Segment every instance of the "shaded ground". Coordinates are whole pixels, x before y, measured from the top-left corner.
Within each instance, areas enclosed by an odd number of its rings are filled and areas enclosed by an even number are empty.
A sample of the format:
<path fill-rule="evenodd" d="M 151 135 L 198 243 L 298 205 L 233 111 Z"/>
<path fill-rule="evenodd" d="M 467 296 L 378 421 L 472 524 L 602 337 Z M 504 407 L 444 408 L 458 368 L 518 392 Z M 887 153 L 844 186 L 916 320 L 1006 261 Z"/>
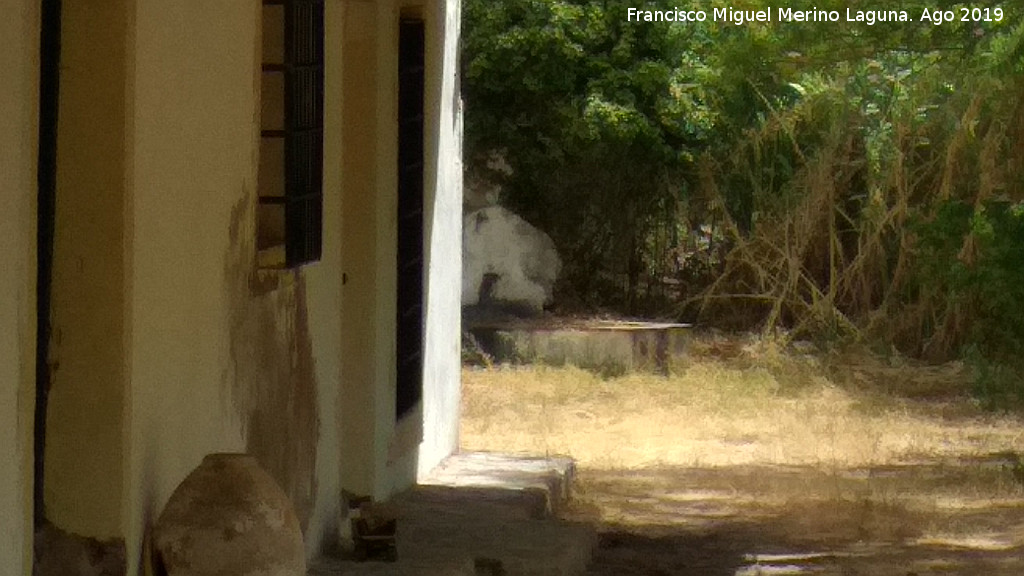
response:
<path fill-rule="evenodd" d="M 669 378 L 635 375 L 606 380 L 578 370 L 541 368 L 468 370 L 464 373 L 463 445 L 471 449 L 571 455 L 578 459 L 578 503 L 573 516 L 598 524 L 601 536 L 590 575 L 719 575 L 790 574 L 869 575 L 982 574 L 998 576 L 1024 574 L 1024 469 L 1018 456 L 1024 449 L 1024 426 L 1018 417 L 984 413 L 966 396 L 967 376 L 960 366 L 926 367 L 866 356 L 822 358 L 735 340 L 702 343 L 688 363 Z"/>
<path fill-rule="evenodd" d="M 876 575 L 973 574 L 1024 575 L 1024 495 L 1000 459 L 988 461 L 825 472 L 816 469 L 744 466 L 713 469 L 673 469 L 630 471 L 581 471 L 582 500 L 588 508 L 579 514 L 599 524 L 602 536 L 589 575 L 676 575 L 795 574 Z"/>

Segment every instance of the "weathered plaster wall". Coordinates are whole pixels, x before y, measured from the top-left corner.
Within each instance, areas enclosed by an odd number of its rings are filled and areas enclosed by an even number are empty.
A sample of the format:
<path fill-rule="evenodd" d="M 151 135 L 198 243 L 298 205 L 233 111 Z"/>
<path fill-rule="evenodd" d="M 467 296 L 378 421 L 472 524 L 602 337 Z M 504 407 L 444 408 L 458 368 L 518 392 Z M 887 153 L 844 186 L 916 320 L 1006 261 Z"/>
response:
<path fill-rule="evenodd" d="M 426 245 L 427 289 L 424 370 L 423 440 L 419 452 L 418 473 L 425 474 L 458 448 L 458 432 L 460 389 L 460 292 L 462 268 L 461 253 L 462 164 L 461 147 L 462 122 L 460 92 L 457 76 L 461 2 L 457 0 L 434 0 L 428 7 L 428 75 L 426 101 L 427 143 L 427 159 Z"/>
<path fill-rule="evenodd" d="M 137 3 L 132 44 L 134 61 L 130 174 L 134 191 L 129 212 L 134 234 L 130 254 L 130 299 L 131 442 L 129 559 L 136 563 L 146 529 L 180 480 L 210 451 L 248 451 L 254 454 L 292 496 L 304 527 L 308 551 L 312 556 L 336 523 L 339 467 L 336 452 L 340 325 L 337 311 L 341 276 L 338 228 L 338 169 L 329 167 L 325 185 L 324 260 L 289 273 L 255 270 L 255 210 L 258 122 L 260 4 L 241 0 L 212 3 L 195 0 L 170 3 L 144 0 Z M 325 153 L 338 156 L 337 118 L 329 114 Z M 328 71 L 328 86 L 335 86 L 337 71 Z M 337 21 L 335 3 L 329 3 L 330 20 Z"/>
<path fill-rule="evenodd" d="M 4 175 L 0 187 L 0 255 L 5 262 L 0 279 L 0 576 L 28 576 L 31 572 L 32 518 L 32 433 L 35 367 L 35 272 L 36 172 L 39 58 L 39 4 L 31 0 L 14 0 L 6 4 L 4 16 L 0 21 L 0 36 L 5 44 L 0 56 L 0 69 L 4 70 L 4 78 L 0 85 L 0 162 Z"/>
<path fill-rule="evenodd" d="M 57 153 L 58 157 L 51 321 L 51 385 L 48 402 L 45 471 L 45 502 L 48 520 L 67 532 L 98 539 L 123 538 L 124 421 L 126 380 L 124 367 L 125 303 L 124 233 L 125 225 L 126 38 L 128 13 L 124 0 L 97 2 L 86 0 L 65 0 L 62 4 L 61 69 Z"/>

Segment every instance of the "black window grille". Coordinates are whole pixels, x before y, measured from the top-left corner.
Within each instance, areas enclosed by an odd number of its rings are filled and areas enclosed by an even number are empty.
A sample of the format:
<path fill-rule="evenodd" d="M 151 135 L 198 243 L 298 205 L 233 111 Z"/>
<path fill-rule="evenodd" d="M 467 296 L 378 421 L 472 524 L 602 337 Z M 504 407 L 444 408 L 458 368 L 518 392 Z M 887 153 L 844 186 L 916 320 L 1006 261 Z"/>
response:
<path fill-rule="evenodd" d="M 324 0 L 263 0 L 263 21 L 264 25 L 261 134 L 259 244 L 261 250 L 284 244 L 284 266 L 293 267 L 319 259 L 322 252 L 322 221 L 324 82 Z"/>

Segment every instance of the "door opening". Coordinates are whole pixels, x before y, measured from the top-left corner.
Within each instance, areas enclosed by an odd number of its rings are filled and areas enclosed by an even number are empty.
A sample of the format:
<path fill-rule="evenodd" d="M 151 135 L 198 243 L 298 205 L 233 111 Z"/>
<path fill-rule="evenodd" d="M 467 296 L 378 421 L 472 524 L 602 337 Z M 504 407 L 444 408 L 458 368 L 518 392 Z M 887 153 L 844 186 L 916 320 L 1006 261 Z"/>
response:
<path fill-rule="evenodd" d="M 50 378 L 49 348 L 50 334 L 50 313 L 55 217 L 57 162 L 57 133 L 59 98 L 61 26 L 61 0 L 43 0 L 41 4 L 39 114 L 37 181 L 37 274 L 36 293 L 37 301 L 36 384 L 34 430 L 34 522 L 37 529 L 45 523 L 44 490 L 44 460 L 46 424 Z"/>
<path fill-rule="evenodd" d="M 398 184 L 397 325 L 396 349 L 397 375 L 396 416 L 400 418 L 416 405 L 422 399 L 424 308 L 423 304 L 424 288 L 423 240 L 424 230 L 424 104 L 425 28 L 423 19 L 401 18 L 399 31 Z"/>

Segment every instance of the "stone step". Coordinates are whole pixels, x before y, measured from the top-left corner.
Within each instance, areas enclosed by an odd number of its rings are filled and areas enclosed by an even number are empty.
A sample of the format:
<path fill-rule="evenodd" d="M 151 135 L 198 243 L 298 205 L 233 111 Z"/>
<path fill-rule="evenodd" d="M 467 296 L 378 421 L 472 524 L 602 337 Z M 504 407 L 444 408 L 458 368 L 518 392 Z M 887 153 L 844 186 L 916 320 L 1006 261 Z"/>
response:
<path fill-rule="evenodd" d="M 535 457 L 486 452 L 465 452 L 450 456 L 419 483 L 425 486 L 468 487 L 473 488 L 500 488 L 513 493 L 520 493 L 527 502 L 535 505 L 532 499 L 542 496 L 547 515 L 557 515 L 565 503 L 570 499 L 575 472 L 575 462 L 569 457 Z"/>
<path fill-rule="evenodd" d="M 570 576 L 584 573 L 597 542 L 596 533 L 591 526 L 566 522 L 557 518 L 557 513 L 570 496 L 573 473 L 573 460 L 565 458 L 529 458 L 487 453 L 466 453 L 450 457 L 418 486 L 394 498 L 389 504 L 397 519 L 396 543 L 398 560 L 392 563 L 321 560 L 311 567 L 310 574 L 314 576 L 355 575 L 378 576 L 452 576 L 464 574 L 482 576 Z"/>
<path fill-rule="evenodd" d="M 321 558 L 311 563 L 308 572 L 308 576 L 465 576 L 477 576 L 473 561 L 467 558 L 457 559 L 439 559 L 424 561 L 414 561 L 407 559 L 401 559 L 397 562 L 392 563 L 382 562 L 357 562 L 328 558 Z"/>

